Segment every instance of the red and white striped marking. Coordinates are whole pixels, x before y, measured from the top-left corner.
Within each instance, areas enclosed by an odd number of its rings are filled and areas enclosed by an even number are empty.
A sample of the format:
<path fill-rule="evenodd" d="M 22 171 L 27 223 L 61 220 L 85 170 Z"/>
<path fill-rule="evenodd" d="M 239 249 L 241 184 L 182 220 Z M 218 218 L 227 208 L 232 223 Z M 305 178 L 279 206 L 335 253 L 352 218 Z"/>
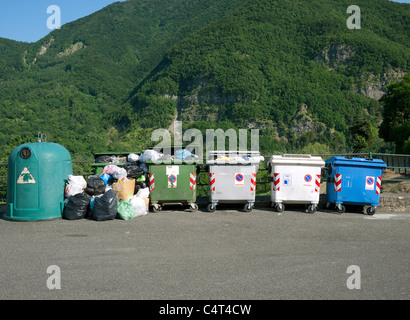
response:
<path fill-rule="evenodd" d="M 280 174 L 278 173 L 274 173 L 273 178 L 273 191 L 280 191 Z"/>
<path fill-rule="evenodd" d="M 342 175 L 343 174 L 335 174 L 334 185 L 334 191 L 339 192 L 341 191 Z"/>
<path fill-rule="evenodd" d="M 315 182 L 315 192 L 319 192 L 320 190 L 321 179 L 321 175 L 316 175 Z"/>
<path fill-rule="evenodd" d="M 149 183 L 150 191 L 155 191 L 155 185 L 154 174 L 152 173 L 153 174 L 148 174 L 149 179 Z"/>
<path fill-rule="evenodd" d="M 191 172 L 190 175 L 190 190 L 196 190 L 196 172 Z"/>
<path fill-rule="evenodd" d="M 381 186 L 381 177 L 377 177 L 376 186 L 376 194 L 380 194 Z"/>
<path fill-rule="evenodd" d="M 210 173 L 209 182 L 210 180 L 210 191 L 215 191 L 215 173 Z"/>
<path fill-rule="evenodd" d="M 251 191 L 255 191 L 256 187 L 256 173 L 252 173 L 251 176 L 251 184 L 250 189 Z"/>

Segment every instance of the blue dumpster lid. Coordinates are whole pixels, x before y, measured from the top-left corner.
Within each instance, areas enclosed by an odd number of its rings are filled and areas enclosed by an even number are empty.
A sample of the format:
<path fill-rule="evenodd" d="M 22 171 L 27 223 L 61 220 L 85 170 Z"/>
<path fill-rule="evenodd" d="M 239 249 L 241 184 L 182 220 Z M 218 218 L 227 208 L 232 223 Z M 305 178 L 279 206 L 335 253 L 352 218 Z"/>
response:
<path fill-rule="evenodd" d="M 383 160 L 379 159 L 375 159 L 355 158 L 348 158 L 339 156 L 335 156 L 325 161 L 326 165 L 330 163 L 334 165 L 355 166 L 370 167 L 379 168 L 384 170 L 387 166 Z"/>

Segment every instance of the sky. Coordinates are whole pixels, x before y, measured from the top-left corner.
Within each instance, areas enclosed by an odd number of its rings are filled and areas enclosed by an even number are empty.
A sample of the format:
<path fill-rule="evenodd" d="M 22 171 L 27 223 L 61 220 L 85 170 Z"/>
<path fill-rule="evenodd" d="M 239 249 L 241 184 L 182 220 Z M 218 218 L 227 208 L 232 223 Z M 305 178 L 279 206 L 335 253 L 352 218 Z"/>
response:
<path fill-rule="evenodd" d="M 61 25 L 65 24 L 91 14 L 114 2 L 126 0 L 1 0 L 0 7 L 0 37 L 27 42 L 35 42 L 42 38 L 52 31 L 47 25 L 47 21 L 54 23 L 57 21 L 51 19 L 55 11 L 46 12 L 49 6 L 56 5 L 60 8 L 61 16 Z M 395 0 L 395 2 L 401 2 L 410 3 L 410 0 Z"/>
<path fill-rule="evenodd" d="M 47 27 L 47 22 L 55 13 L 55 11 L 46 12 L 49 6 L 55 5 L 60 8 L 61 16 L 61 25 L 73 21 L 91 14 L 99 10 L 112 3 L 125 0 L 0 0 L 0 37 L 27 42 L 34 42 L 49 34 L 52 30 Z M 50 21 L 54 23 L 57 21 Z"/>

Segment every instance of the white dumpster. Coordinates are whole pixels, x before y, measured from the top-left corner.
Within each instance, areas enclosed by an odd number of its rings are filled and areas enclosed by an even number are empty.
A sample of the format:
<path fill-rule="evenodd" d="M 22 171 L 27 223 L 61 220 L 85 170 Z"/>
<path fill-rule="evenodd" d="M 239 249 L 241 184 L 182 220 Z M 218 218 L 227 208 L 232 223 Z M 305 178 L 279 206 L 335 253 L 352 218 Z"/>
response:
<path fill-rule="evenodd" d="M 284 203 L 297 204 L 308 204 L 308 213 L 313 213 L 317 210 L 317 206 L 319 202 L 320 193 L 321 169 L 326 164 L 321 157 L 314 157 L 310 155 L 301 155 L 283 154 L 285 155 L 271 156 L 267 164 L 268 169 L 270 173 L 272 207 L 276 208 L 276 211 L 280 212 L 285 210 Z"/>
<path fill-rule="evenodd" d="M 215 211 L 217 203 L 245 203 L 244 211 L 249 212 L 254 208 L 256 188 L 256 175 L 258 171 L 260 162 L 265 159 L 256 151 L 241 151 L 237 152 L 225 151 L 210 151 L 207 163 L 209 174 L 210 200 L 207 209 L 211 212 Z"/>

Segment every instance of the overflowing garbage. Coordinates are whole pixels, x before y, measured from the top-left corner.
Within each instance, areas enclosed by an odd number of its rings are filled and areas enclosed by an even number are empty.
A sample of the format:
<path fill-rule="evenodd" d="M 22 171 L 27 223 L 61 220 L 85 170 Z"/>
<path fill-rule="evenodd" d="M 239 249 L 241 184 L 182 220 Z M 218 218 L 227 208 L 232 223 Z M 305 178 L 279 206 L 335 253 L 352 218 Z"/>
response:
<path fill-rule="evenodd" d="M 83 218 L 87 218 L 99 221 L 103 221 L 116 219 L 131 220 L 137 217 L 143 216 L 149 213 L 150 197 L 150 186 L 148 185 L 149 169 L 149 163 L 157 161 L 162 162 L 180 160 L 197 160 L 198 157 L 186 149 L 177 149 L 174 155 L 164 154 L 153 149 L 147 149 L 140 154 L 134 153 L 130 153 L 124 156 L 99 154 L 95 158 L 95 168 L 97 168 L 98 173 L 88 176 L 87 180 L 82 176 L 78 176 L 70 175 L 66 184 L 65 195 L 65 207 L 63 213 L 63 218 L 70 220 L 75 220 Z"/>
<path fill-rule="evenodd" d="M 102 155 L 95 158 L 95 163 L 102 164 L 106 164 L 101 173 L 88 176 L 87 180 L 82 176 L 69 175 L 65 190 L 65 204 L 62 216 L 68 220 L 76 220 L 84 218 L 88 218 L 98 221 L 104 221 L 117 219 L 130 220 L 148 214 L 149 210 L 149 199 L 150 191 L 146 184 L 148 171 L 145 162 L 159 159 L 163 155 L 154 150 L 147 150 L 140 155 L 132 153 L 125 158 L 109 155 Z"/>
<path fill-rule="evenodd" d="M 65 205 L 62 215 L 64 219 L 73 220 L 87 218 L 99 221 L 104 221 L 117 219 L 128 220 L 147 215 L 151 205 L 153 212 L 160 212 L 164 204 L 189 204 L 191 213 L 197 210 L 196 197 L 198 167 L 192 163 L 181 165 L 177 160 L 195 160 L 199 158 L 184 148 L 171 155 L 158 152 L 154 150 L 145 150 L 141 154 L 131 153 L 124 157 L 108 155 L 101 155 L 95 158 L 99 171 L 87 177 L 69 175 L 65 187 Z M 244 211 L 249 212 L 254 208 L 256 189 L 256 177 L 260 163 L 265 159 L 256 151 L 242 152 L 210 151 L 206 162 L 209 176 L 209 200 L 208 211 L 214 212 L 218 203 L 245 203 Z M 344 211 L 343 202 L 349 205 L 370 206 L 366 212 L 373 215 L 379 200 L 382 170 L 387 166 L 380 160 L 336 157 L 326 161 L 327 183 L 327 209 L 333 202 L 339 213 Z M 272 205 L 278 211 L 284 211 L 284 203 L 306 204 L 308 213 L 316 212 L 319 203 L 321 175 L 324 164 L 322 158 L 309 155 L 284 155 L 271 157 L 268 162 L 268 167 Z M 344 176 L 342 172 L 344 162 L 354 163 L 355 172 Z M 352 176 L 359 181 L 355 184 L 356 192 L 352 192 Z M 342 169 L 329 161 L 334 160 Z M 156 164 L 167 164 L 162 166 Z"/>
<path fill-rule="evenodd" d="M 207 158 L 207 163 L 212 164 L 225 164 L 223 163 L 230 164 L 258 164 L 264 161 L 264 157 L 257 152 L 235 152 L 215 151 L 211 151 L 208 160 Z"/>

